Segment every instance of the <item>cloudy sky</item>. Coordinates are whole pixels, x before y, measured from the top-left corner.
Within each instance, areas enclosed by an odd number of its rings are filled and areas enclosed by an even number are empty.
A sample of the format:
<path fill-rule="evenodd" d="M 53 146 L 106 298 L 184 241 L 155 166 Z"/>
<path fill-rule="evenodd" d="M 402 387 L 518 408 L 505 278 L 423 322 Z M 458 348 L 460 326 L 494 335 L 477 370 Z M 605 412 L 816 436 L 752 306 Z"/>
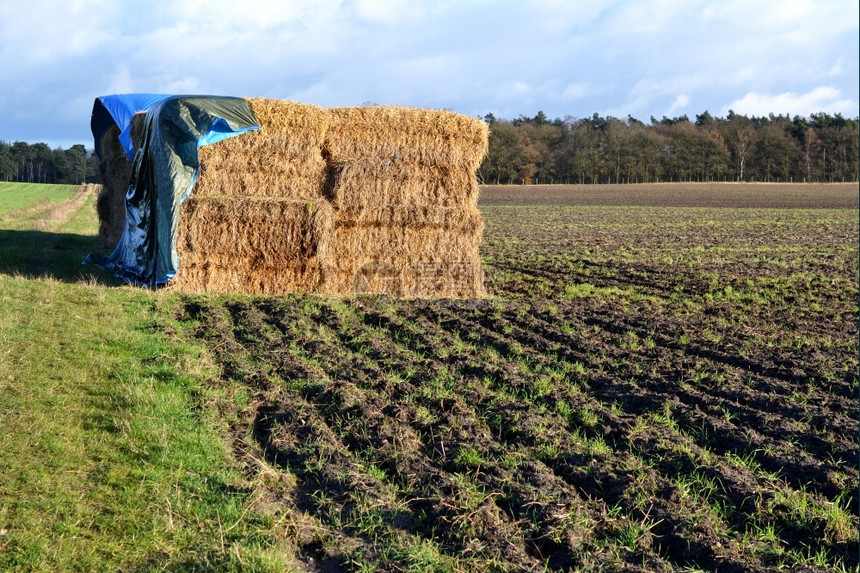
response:
<path fill-rule="evenodd" d="M 542 111 L 549 117 L 632 116 L 641 120 L 703 113 L 724 117 L 729 109 L 744 115 L 838 113 L 853 118 L 860 115 L 858 0 L 170 0 L 0 0 L 0 141 L 44 142 L 65 148 L 78 142 L 92 148 L 89 120 L 95 96 L 135 92 L 264 96 L 329 106 L 350 106 L 371 103 L 448 109 L 468 115 L 513 119 Z"/>

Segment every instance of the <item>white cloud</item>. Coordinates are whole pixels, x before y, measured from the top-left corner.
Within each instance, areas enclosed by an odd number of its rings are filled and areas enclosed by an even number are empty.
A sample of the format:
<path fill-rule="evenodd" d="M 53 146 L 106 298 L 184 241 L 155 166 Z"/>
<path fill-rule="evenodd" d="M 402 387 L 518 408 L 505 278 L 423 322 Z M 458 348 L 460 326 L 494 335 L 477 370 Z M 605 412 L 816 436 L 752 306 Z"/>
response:
<path fill-rule="evenodd" d="M 675 99 L 671 105 L 666 112 L 665 115 L 669 117 L 674 117 L 679 111 L 683 111 L 690 103 L 690 97 L 686 94 L 679 94 Z"/>
<path fill-rule="evenodd" d="M 568 0 L 533 0 L 523 4 L 526 8 L 526 13 L 531 13 L 541 29 L 553 32 L 561 32 L 571 29 L 589 29 L 603 16 L 604 16 L 614 3 L 614 0 L 591 0 L 587 2 L 576 2 Z"/>
<path fill-rule="evenodd" d="M 823 41 L 839 33 L 858 29 L 858 0 L 788 0 L 751 2 L 747 0 L 723 0 L 709 4 L 702 9 L 700 15 L 701 19 L 710 23 L 716 33 L 721 28 L 730 32 L 756 32 L 755 36 L 760 39 L 779 39 L 810 45 Z"/>
<path fill-rule="evenodd" d="M 560 97 L 565 100 L 573 100 L 581 98 L 589 92 L 589 85 L 586 83 L 577 83 L 573 84 L 568 84 L 564 89 Z"/>
<path fill-rule="evenodd" d="M 46 65 L 83 56 L 104 48 L 117 34 L 113 18 L 118 11 L 114 3 L 97 0 L 79 0 L 71 2 L 54 2 L 50 0 L 27 0 L 25 7 L 16 2 L 0 1 L 0 66 L 6 74 L 15 69 L 28 69 L 34 64 Z"/>
<path fill-rule="evenodd" d="M 389 27 L 393 27 L 405 23 L 413 23 L 422 20 L 426 15 L 426 8 L 420 3 L 407 0 L 355 0 L 354 5 L 356 13 L 362 21 Z"/>
<path fill-rule="evenodd" d="M 732 81 L 749 91 L 765 91 L 775 85 L 784 85 L 789 78 L 825 78 L 837 54 L 845 53 L 845 40 L 853 35 L 856 39 L 858 0 L 793 0 L 771 1 L 725 0 L 711 2 L 700 0 L 640 0 L 635 2 L 619 3 L 608 10 L 610 17 L 606 18 L 595 35 L 590 54 L 603 59 L 614 68 L 639 70 L 640 77 L 668 78 L 706 71 L 717 81 Z M 849 53 L 858 50 L 855 38 Z"/>
<path fill-rule="evenodd" d="M 520 81 L 516 81 L 518 82 L 514 82 L 511 88 L 511 93 L 520 96 L 526 95 L 530 93 L 531 89 L 528 83 Z"/>
<path fill-rule="evenodd" d="M 490 112 L 503 119 L 544 112 L 550 117 L 605 115 L 639 117 L 728 111 L 751 114 L 837 112 L 858 116 L 858 0 L 601 0 L 433 0 L 71 0 L 27 0 L 25 11 L 16 0 L 0 0 L 0 140 L 27 140 L 38 120 L 43 131 L 57 130 L 57 140 L 88 140 L 88 110 L 75 111 L 97 95 L 137 91 L 257 95 L 294 99 L 320 105 L 358 105 L 365 101 L 452 109 L 473 116 Z M 60 100 L 74 102 L 60 115 Z"/>
<path fill-rule="evenodd" d="M 285 25 L 313 23 L 321 17 L 328 19 L 335 18 L 342 3 L 341 0 L 294 0 L 275 2 L 268 0 L 243 0 L 239 2 L 232 0 L 185 0 L 178 2 L 171 0 L 152 0 L 152 2 L 135 4 L 131 2 L 133 7 L 126 12 L 138 16 L 143 20 L 142 29 L 150 29 L 169 23 L 183 22 L 200 35 L 213 34 L 235 35 L 247 32 L 260 36 L 273 29 L 282 30 Z"/>
<path fill-rule="evenodd" d="M 813 113 L 825 112 L 830 113 L 842 113 L 852 117 L 856 117 L 858 103 L 847 98 L 843 98 L 840 90 L 829 86 L 822 86 L 805 93 L 786 92 L 774 95 L 770 94 L 752 92 L 748 93 L 742 98 L 735 101 L 726 108 L 726 112 L 730 109 L 742 115 L 748 115 L 765 116 L 771 113 L 807 116 Z"/>
<path fill-rule="evenodd" d="M 647 1 L 617 3 L 609 11 L 610 15 L 604 25 L 604 32 L 622 36 L 651 36 L 682 32 L 689 27 L 689 20 L 696 4 L 685 0 L 651 0 Z M 686 22 L 687 26 L 681 27 Z"/>
<path fill-rule="evenodd" d="M 760 71 L 751 65 L 747 65 L 738 68 L 732 73 L 728 75 L 729 79 L 733 84 L 740 85 L 748 84 L 757 80 L 760 76 Z"/>
<path fill-rule="evenodd" d="M 198 78 L 193 76 L 184 76 L 180 77 L 175 77 L 165 78 L 165 81 L 159 85 L 157 91 L 172 94 L 190 94 L 211 92 L 216 91 L 206 87 L 206 84 Z"/>
<path fill-rule="evenodd" d="M 357 92 L 351 85 L 345 86 L 338 86 L 336 82 L 327 79 L 294 91 L 289 85 L 282 84 L 274 86 L 271 93 L 261 93 L 262 96 L 277 97 L 284 97 L 302 102 L 313 102 L 318 105 L 326 106 L 349 105 L 358 105 L 368 100 L 368 95 Z"/>
<path fill-rule="evenodd" d="M 105 94 L 112 94 L 133 93 L 137 91 L 142 91 L 137 88 L 129 70 L 126 65 L 119 65 L 115 73 L 109 75 L 105 78 L 106 82 L 103 88 Z"/>
<path fill-rule="evenodd" d="M 830 70 L 828 75 L 833 77 L 842 75 L 844 68 L 844 57 L 839 57 L 836 62 Z"/>
<path fill-rule="evenodd" d="M 685 110 L 692 100 L 691 94 L 709 91 L 716 82 L 711 74 L 703 71 L 686 75 L 651 77 L 639 80 L 626 94 L 624 100 L 618 99 L 610 106 L 604 108 L 605 113 L 614 117 L 625 117 L 630 114 L 635 117 L 657 115 L 663 114 L 672 117 Z M 664 111 L 659 111 L 670 98 L 672 102 Z"/>

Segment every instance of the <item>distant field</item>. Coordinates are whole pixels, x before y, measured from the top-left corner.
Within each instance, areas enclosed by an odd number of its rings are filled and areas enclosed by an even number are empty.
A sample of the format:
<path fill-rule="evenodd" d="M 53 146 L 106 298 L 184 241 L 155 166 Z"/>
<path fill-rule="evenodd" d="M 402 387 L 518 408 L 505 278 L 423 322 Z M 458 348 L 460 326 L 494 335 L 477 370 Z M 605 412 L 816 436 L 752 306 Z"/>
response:
<path fill-rule="evenodd" d="M 58 203 L 70 198 L 78 188 L 78 185 L 56 185 L 29 183 L 7 182 L 0 182 L 0 217 L 6 216 L 13 211 L 23 211 L 37 203 L 42 202 Z"/>
<path fill-rule="evenodd" d="M 96 245 L 92 192 L 72 215 L 52 210 L 0 221 L 0 414 L 6 446 L 0 453 L 0 570 L 436 571 L 596 571 L 675 572 L 856 571 L 858 566 L 858 201 L 856 185 L 672 185 L 483 187 L 479 206 L 486 224 L 481 254 L 489 297 L 478 299 L 395 300 L 371 296 L 335 298 L 309 294 L 272 297 L 186 295 L 135 290 L 78 263 Z"/>
<path fill-rule="evenodd" d="M 539 205 L 588 206 L 615 206 L 710 207 L 743 208 L 755 207 L 766 208 L 857 208 L 860 201 L 857 183 L 829 184 L 751 183 L 657 183 L 653 184 L 563 185 L 496 185 L 482 186 L 481 205 L 535 206 Z"/>

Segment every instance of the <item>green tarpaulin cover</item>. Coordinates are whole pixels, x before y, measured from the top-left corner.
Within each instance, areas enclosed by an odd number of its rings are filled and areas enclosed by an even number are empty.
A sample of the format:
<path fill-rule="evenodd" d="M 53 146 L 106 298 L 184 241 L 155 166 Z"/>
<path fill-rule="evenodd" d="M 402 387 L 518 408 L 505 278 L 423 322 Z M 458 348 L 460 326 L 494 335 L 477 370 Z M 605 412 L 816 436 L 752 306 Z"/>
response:
<path fill-rule="evenodd" d="M 117 276 L 131 283 L 155 287 L 163 284 L 173 277 L 180 266 L 175 247 L 180 205 L 190 194 L 199 172 L 198 147 L 225 139 L 259 127 L 247 101 L 237 97 L 211 96 L 170 96 L 158 102 L 147 110 L 142 145 L 135 153 L 126 201 L 126 226 L 117 246 L 108 258 L 93 253 L 83 261 L 114 271 Z"/>

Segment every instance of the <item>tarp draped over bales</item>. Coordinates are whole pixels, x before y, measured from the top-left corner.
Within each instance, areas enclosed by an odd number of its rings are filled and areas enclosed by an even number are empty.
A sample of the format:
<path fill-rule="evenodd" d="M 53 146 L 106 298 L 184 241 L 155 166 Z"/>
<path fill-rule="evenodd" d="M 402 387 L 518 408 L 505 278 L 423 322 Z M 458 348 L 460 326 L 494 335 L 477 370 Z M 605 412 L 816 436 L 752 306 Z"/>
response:
<path fill-rule="evenodd" d="M 93 253 L 83 262 L 97 264 L 131 283 L 152 286 L 163 284 L 174 276 L 179 264 L 175 248 L 180 205 L 190 194 L 199 170 L 198 147 L 223 140 L 259 127 L 247 101 L 243 98 L 218 96 L 122 96 L 104 97 L 96 100 L 93 113 L 93 132 L 97 142 L 106 128 L 102 117 L 96 126 L 96 115 L 105 110 L 116 112 L 124 125 L 116 124 L 122 132 L 130 132 L 132 115 L 127 111 L 137 105 L 148 106 L 140 148 L 135 152 L 126 199 L 126 224 L 114 252 L 107 259 Z"/>

